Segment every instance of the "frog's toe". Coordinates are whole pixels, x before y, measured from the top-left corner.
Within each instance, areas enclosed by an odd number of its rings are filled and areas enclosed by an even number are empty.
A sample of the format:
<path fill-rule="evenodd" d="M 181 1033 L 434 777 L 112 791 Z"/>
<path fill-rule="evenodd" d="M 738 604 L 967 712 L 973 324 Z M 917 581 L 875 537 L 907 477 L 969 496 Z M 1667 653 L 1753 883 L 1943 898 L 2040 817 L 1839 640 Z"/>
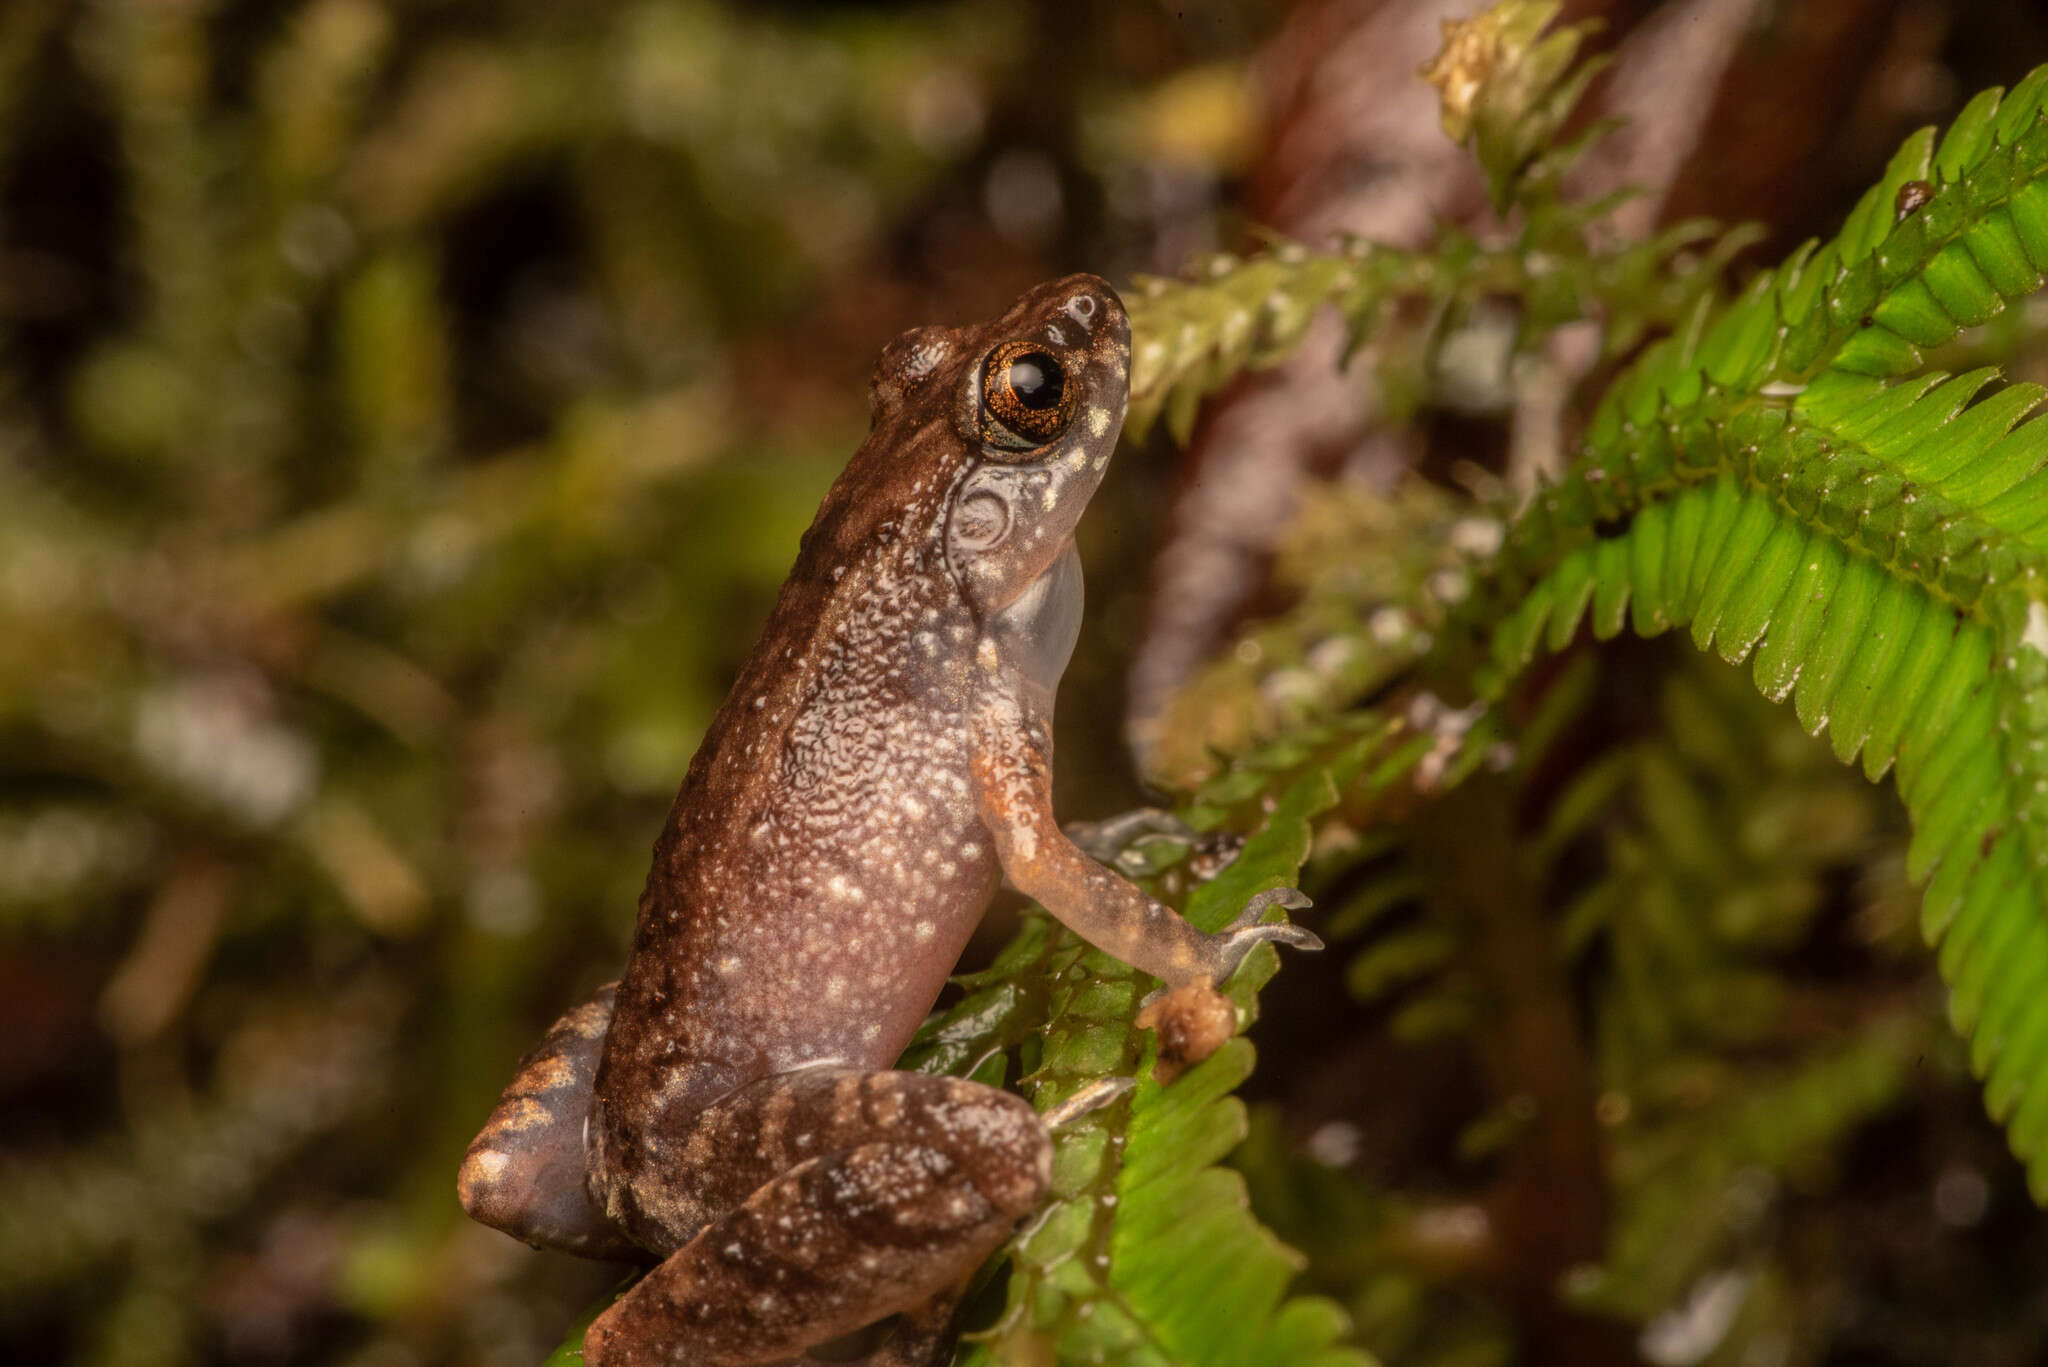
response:
<path fill-rule="evenodd" d="M 1321 951 L 1325 945 L 1316 934 L 1304 927 L 1287 923 L 1272 923 L 1244 927 L 1229 933 L 1228 940 L 1231 946 L 1238 949 L 1239 960 L 1256 943 L 1270 942 L 1309 952 Z"/>
<path fill-rule="evenodd" d="M 1161 809 L 1146 806 L 1098 821 L 1082 821 L 1067 823 L 1064 829 L 1069 838 L 1089 856 L 1106 865 L 1115 865 L 1129 846 L 1144 838 L 1162 838 L 1193 844 L 1199 839 L 1198 833 L 1172 813 Z"/>
<path fill-rule="evenodd" d="M 1286 923 L 1250 927 L 1246 934 L 1255 939 L 1275 943 L 1306 952 L 1319 952 L 1325 948 L 1324 942 L 1313 932 L 1305 927 Z"/>
<path fill-rule="evenodd" d="M 1312 901 L 1297 888 L 1275 888 L 1256 894 L 1245 905 L 1225 930 L 1229 932 L 1261 925 L 1268 911 L 1276 906 L 1291 912 L 1305 910 L 1313 906 Z M 1298 929 L 1278 922 L 1272 929 Z M 1317 939 L 1312 948 L 1321 948 L 1321 942 Z"/>
<path fill-rule="evenodd" d="M 1215 976 L 1219 984 L 1233 975 L 1256 944 L 1269 942 L 1305 951 L 1318 951 L 1324 947 L 1320 937 L 1304 927 L 1288 922 L 1265 922 L 1263 917 L 1275 907 L 1296 911 L 1307 909 L 1313 903 L 1297 889 L 1279 888 L 1259 893 L 1250 899 L 1238 915 L 1219 935 L 1219 968 Z"/>

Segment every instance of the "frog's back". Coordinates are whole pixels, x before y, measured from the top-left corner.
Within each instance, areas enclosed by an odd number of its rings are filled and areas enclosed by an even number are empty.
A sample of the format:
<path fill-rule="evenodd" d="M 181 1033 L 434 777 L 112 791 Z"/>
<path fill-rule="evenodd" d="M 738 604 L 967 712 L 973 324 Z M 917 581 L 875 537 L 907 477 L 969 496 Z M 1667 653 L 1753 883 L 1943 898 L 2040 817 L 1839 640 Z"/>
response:
<path fill-rule="evenodd" d="M 945 570 L 941 539 L 948 496 L 941 459 L 917 459 L 916 445 L 950 440 L 951 424 L 938 421 L 904 433 L 878 427 L 826 499 L 755 652 L 709 728 L 657 844 L 597 1088 L 610 1127 L 644 1129 L 626 1110 L 647 1104 L 695 1110 L 751 1079 L 828 1058 L 868 1068 L 890 1065 L 931 1006 L 1000 874 L 970 797 L 964 713 L 973 684 L 974 620 Z M 887 518 L 863 519 L 873 501 L 848 499 L 850 487 L 875 476 L 894 481 Z M 879 443 L 896 457 L 885 471 L 863 466 Z"/>

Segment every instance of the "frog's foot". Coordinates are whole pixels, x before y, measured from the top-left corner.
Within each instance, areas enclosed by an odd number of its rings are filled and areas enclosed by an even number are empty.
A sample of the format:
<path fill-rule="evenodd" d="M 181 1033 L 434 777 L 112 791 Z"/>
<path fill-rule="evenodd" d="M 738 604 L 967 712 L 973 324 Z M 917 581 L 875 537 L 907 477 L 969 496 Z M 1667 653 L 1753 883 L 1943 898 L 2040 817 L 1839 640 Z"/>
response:
<path fill-rule="evenodd" d="M 616 984 L 610 984 L 556 1022 L 525 1060 L 466 1155 L 458 1176 L 458 1198 L 472 1218 L 536 1246 L 612 1261 L 643 1260 L 648 1256 L 619 1230 L 590 1199 L 586 1183 L 585 1121 L 591 1111 L 594 1078 L 603 1041 L 612 1018 Z"/>
<path fill-rule="evenodd" d="M 1140 808 L 1098 821 L 1080 821 L 1068 823 L 1062 828 L 1076 846 L 1098 862 L 1115 867 L 1126 848 L 1143 837 L 1170 838 L 1193 846 L 1200 839 L 1199 834 L 1171 813 L 1159 808 Z"/>
<path fill-rule="evenodd" d="M 1216 935 L 1216 951 L 1219 970 L 1215 975 L 1215 982 L 1226 982 L 1258 943 L 1270 942 L 1305 951 L 1319 951 L 1325 947 L 1319 937 L 1304 927 L 1287 922 L 1265 922 L 1263 918 L 1270 909 L 1277 906 L 1292 911 L 1306 910 L 1314 904 L 1296 888 L 1281 888 L 1262 892 L 1251 898 L 1237 916 Z"/>
<path fill-rule="evenodd" d="M 1036 1114 L 1018 1097 L 960 1079 L 817 1066 L 763 1079 L 720 1101 L 662 1146 L 663 1164 L 631 1181 L 631 1200 L 649 1220 L 667 1208 L 716 1214 L 593 1324 L 583 1345 L 590 1367 L 734 1367 L 786 1360 L 896 1314 L 904 1317 L 868 1361 L 874 1367 L 908 1367 L 942 1359 L 952 1295 L 1041 1200 L 1051 1176 L 1051 1140 Z"/>

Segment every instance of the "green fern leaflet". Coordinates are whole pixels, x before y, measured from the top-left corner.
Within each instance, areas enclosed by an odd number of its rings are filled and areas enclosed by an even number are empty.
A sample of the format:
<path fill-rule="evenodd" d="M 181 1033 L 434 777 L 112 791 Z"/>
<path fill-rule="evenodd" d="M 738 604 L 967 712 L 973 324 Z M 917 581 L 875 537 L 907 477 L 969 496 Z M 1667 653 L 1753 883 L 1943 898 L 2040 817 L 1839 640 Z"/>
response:
<path fill-rule="evenodd" d="M 1938 145 L 1930 130 L 1909 140 L 1830 245 L 1802 248 L 1705 328 L 1657 345 L 1609 392 L 1570 472 L 1534 497 L 1513 525 L 1494 569 L 1494 597 L 1467 620 L 1494 629 L 1482 693 L 1497 698 L 1540 648 L 1561 648 L 1589 614 L 1595 637 L 1685 628 L 1699 647 L 1751 665 L 1756 685 L 1771 699 L 1790 698 L 1802 723 L 1875 780 L 1892 767 L 1914 828 L 1908 872 L 1926 880 L 1922 925 L 1951 991 L 1950 1014 L 2038 1200 L 2048 1201 L 2048 575 L 2048 425 L 2032 415 L 2048 390 L 2001 381 L 1996 371 L 1918 374 L 1925 354 L 2040 287 L 2048 264 L 2048 69 L 1973 101 Z M 1917 208 L 1900 207 L 1900 188 L 1929 181 L 1933 194 Z"/>

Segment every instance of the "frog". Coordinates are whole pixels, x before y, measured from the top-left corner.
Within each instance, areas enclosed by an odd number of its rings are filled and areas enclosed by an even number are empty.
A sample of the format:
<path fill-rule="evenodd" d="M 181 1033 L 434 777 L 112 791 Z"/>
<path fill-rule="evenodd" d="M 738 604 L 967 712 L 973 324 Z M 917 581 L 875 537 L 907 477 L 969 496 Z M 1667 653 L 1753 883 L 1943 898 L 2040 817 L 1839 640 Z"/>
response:
<path fill-rule="evenodd" d="M 470 1216 L 538 1247 L 654 1265 L 587 1328 L 583 1351 L 594 1367 L 795 1363 L 851 1335 L 869 1367 L 922 1367 L 948 1360 L 955 1310 L 970 1279 L 1047 1197 L 1054 1153 L 1048 1120 L 1017 1094 L 971 1080 L 895 1070 L 1003 879 L 1093 945 L 1174 987 L 1224 983 L 1261 942 L 1319 950 L 1315 934 L 1272 913 L 1307 904 L 1293 888 L 1257 894 L 1223 930 L 1207 933 L 1082 850 L 1053 816 L 1053 702 L 1082 622 L 1083 584 L 1075 527 L 1110 464 L 1127 408 L 1132 339 L 1124 304 L 1106 280 L 1085 273 L 1041 284 L 980 325 L 916 327 L 885 346 L 869 380 L 870 431 L 823 500 L 758 642 L 706 730 L 655 845 L 623 976 L 559 1019 L 524 1063 L 464 1158 L 457 1193 Z"/>

